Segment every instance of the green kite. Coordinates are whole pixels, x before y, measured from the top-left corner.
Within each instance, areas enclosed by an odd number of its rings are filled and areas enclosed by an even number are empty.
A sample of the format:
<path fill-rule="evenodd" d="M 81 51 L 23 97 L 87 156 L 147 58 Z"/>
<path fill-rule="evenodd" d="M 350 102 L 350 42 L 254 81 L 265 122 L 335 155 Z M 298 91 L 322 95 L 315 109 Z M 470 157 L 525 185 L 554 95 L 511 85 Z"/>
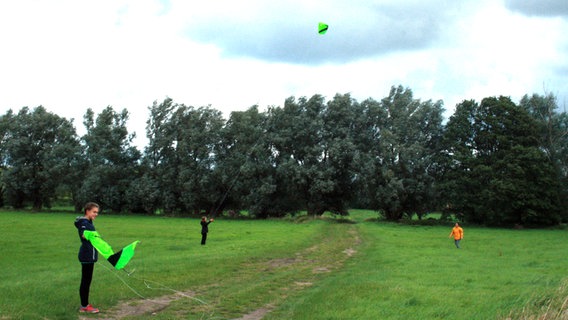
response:
<path fill-rule="evenodd" d="M 119 252 L 115 253 L 110 245 L 100 237 L 99 233 L 95 231 L 84 231 L 83 235 L 103 257 L 109 261 L 117 270 L 121 270 L 126 266 L 133 256 L 136 245 L 141 241 L 136 241 L 128 245 L 121 250 Z"/>
<path fill-rule="evenodd" d="M 328 29 L 328 25 L 324 23 L 320 22 L 319 21 L 318 28 L 318 32 L 321 36 L 322 35 L 326 33 Z"/>

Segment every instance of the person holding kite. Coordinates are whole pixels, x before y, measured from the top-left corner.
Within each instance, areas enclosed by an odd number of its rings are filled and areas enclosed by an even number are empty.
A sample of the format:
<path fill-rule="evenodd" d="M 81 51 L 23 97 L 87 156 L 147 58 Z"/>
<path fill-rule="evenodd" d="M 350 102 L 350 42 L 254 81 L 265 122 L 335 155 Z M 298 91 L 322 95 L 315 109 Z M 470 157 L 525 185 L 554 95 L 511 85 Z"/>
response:
<path fill-rule="evenodd" d="M 99 313 L 98 309 L 89 304 L 89 293 L 94 269 L 94 265 L 98 259 L 98 253 L 90 242 L 85 238 L 84 233 L 86 231 L 90 231 L 94 232 L 95 228 L 93 222 L 98 215 L 99 209 L 99 205 L 90 201 L 84 208 L 84 216 L 77 217 L 74 223 L 78 231 L 79 237 L 81 241 L 81 246 L 78 255 L 79 260 L 82 265 L 82 272 L 80 288 L 79 290 L 81 303 L 80 312 L 95 313 Z"/>
<path fill-rule="evenodd" d="M 90 286 L 94 269 L 94 264 L 98 261 L 98 252 L 117 270 L 123 269 L 133 257 L 135 248 L 139 241 L 135 241 L 118 252 L 115 253 L 110 245 L 104 241 L 95 229 L 93 222 L 98 215 L 99 211 L 99 205 L 92 202 L 85 204 L 84 212 L 84 216 L 80 216 L 74 221 L 81 241 L 78 257 L 82 265 L 82 275 L 80 289 L 81 306 L 79 312 L 98 313 L 99 309 L 93 307 L 89 302 L 89 296 Z"/>
<path fill-rule="evenodd" d="M 205 245 L 206 243 L 207 236 L 208 230 L 208 225 L 215 220 L 211 218 L 208 222 L 206 216 L 203 216 L 200 223 L 202 228 L 201 231 L 202 236 L 201 245 Z"/>

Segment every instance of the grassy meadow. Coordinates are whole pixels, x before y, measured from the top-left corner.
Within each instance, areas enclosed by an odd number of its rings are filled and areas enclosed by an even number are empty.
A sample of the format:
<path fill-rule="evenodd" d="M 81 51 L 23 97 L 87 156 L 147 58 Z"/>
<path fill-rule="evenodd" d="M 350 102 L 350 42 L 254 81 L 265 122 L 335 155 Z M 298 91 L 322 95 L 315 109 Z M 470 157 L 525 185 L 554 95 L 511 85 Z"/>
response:
<path fill-rule="evenodd" d="M 67 213 L 32 213 L 0 212 L 0 319 L 320 319 L 567 319 L 567 290 L 568 239 L 566 230 L 513 230 L 480 228 L 464 226 L 465 238 L 459 251 L 448 237 L 451 226 L 414 226 L 375 222 L 375 213 L 355 210 L 348 221 L 328 219 L 268 220 L 261 221 L 220 219 L 211 224 L 207 245 L 201 247 L 199 219 L 101 215 L 94 221 L 98 232 L 117 250 L 135 240 L 141 240 L 134 258 L 127 268 L 132 274 L 115 270 L 103 259 L 96 264 L 90 299 L 92 304 L 102 310 L 98 315 L 78 314 L 80 270 L 77 254 L 80 243 L 73 222 L 76 215 Z"/>

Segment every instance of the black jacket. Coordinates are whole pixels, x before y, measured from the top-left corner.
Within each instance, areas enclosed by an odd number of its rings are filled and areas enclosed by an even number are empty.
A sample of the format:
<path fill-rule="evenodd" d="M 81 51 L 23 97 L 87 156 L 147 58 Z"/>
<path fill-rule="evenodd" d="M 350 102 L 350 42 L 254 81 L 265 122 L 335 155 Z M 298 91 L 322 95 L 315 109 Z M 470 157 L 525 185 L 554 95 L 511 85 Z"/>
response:
<path fill-rule="evenodd" d="M 81 241 L 81 246 L 78 254 L 78 258 L 81 263 L 92 263 L 97 262 L 98 258 L 98 253 L 91 243 L 87 240 L 82 237 L 85 230 L 91 231 L 95 231 L 95 228 L 93 222 L 83 216 L 76 217 L 74 224 L 78 230 L 78 234 Z"/>
<path fill-rule="evenodd" d="M 212 222 L 210 221 L 203 221 L 202 219 L 201 224 L 202 228 L 201 233 L 204 234 L 208 233 L 208 224 Z"/>

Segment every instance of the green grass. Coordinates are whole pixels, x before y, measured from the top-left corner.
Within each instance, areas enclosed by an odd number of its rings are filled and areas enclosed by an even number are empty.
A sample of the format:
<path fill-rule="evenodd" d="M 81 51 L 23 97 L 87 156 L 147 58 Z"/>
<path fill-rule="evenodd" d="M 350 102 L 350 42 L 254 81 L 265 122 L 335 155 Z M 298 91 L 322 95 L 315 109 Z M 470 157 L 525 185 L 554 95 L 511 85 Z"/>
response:
<path fill-rule="evenodd" d="M 90 300 L 104 312 L 101 317 L 135 319 L 234 319 L 256 311 L 264 315 L 264 319 L 481 319 L 535 319 L 549 307 L 554 315 L 565 301 L 568 292 L 565 288 L 568 242 L 565 230 L 511 230 L 464 227 L 465 235 L 461 250 L 456 249 L 448 235 L 452 226 L 413 226 L 375 222 L 376 212 L 354 211 L 349 218 L 353 223 L 334 223 L 332 219 L 302 219 L 302 223 L 283 221 L 217 220 L 211 225 L 207 246 L 200 246 L 200 228 L 198 219 L 101 215 L 94 221 L 98 231 L 116 250 L 134 240 L 142 241 L 129 268 L 136 270 L 131 276 L 111 269 L 105 260 L 96 264 Z M 78 319 L 80 265 L 77 260 L 79 241 L 73 223 L 75 215 L 58 213 L 41 214 L 0 212 L 0 319 Z M 147 314 L 126 316 L 124 303 L 148 308 Z M 157 297 L 162 298 L 161 305 L 151 307 Z"/>
<path fill-rule="evenodd" d="M 452 240 L 448 239 L 449 228 L 439 227 L 416 227 L 391 224 L 366 224 L 359 227 L 363 240 L 359 249 L 361 252 L 353 257 L 342 270 L 325 279 L 316 287 L 305 293 L 301 300 L 287 302 L 268 319 L 430 319 L 489 319 L 504 318 L 513 310 L 521 310 L 528 302 L 543 301 L 556 294 L 566 273 L 566 252 L 568 245 L 565 231 L 542 231 L 528 230 L 520 231 L 467 228 L 461 251 L 454 248 Z"/>

